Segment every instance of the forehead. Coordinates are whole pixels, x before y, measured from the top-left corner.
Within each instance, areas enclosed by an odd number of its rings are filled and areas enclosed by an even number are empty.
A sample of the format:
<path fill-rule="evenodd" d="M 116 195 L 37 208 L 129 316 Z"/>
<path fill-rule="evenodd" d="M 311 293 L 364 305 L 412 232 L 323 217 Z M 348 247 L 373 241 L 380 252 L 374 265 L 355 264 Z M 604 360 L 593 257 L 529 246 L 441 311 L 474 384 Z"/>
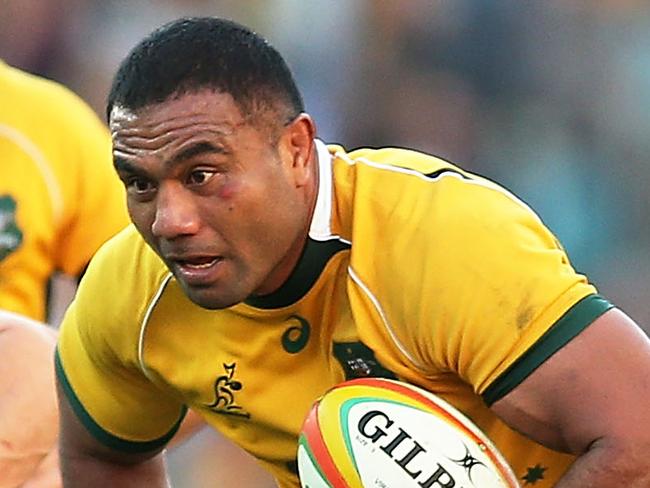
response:
<path fill-rule="evenodd" d="M 116 104 L 112 109 L 109 120 L 109 125 L 114 136 L 119 135 L 121 131 L 135 129 L 156 131 L 160 130 L 164 131 L 176 128 L 200 125 L 234 127 L 246 123 L 245 119 L 239 107 L 230 94 L 208 90 L 203 90 L 193 93 L 189 93 L 174 97 L 159 103 L 153 104 L 134 110 Z"/>

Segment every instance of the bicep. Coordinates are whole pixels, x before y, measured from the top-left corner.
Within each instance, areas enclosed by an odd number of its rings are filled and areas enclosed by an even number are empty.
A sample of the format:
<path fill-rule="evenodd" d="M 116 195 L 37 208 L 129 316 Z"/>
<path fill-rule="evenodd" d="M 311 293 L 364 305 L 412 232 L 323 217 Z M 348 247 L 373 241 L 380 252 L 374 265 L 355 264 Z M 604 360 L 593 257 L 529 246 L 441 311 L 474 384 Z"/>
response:
<path fill-rule="evenodd" d="M 650 411 L 646 403 L 650 393 L 650 342 L 642 330 L 620 310 L 612 309 L 601 316 L 540 366 L 507 395 L 493 404 L 492 409 L 513 428 L 551 448 L 577 454 L 584 452 L 594 443 L 603 439 L 648 443 L 650 432 L 645 426 L 650 425 Z"/>
<path fill-rule="evenodd" d="M 88 292 L 82 285 L 75 301 L 68 310 L 61 328 L 55 359 L 55 369 L 59 386 L 76 416 L 88 432 L 110 449 L 127 452 L 148 452 L 165 445 L 175 432 L 186 411 L 180 399 L 168 390 L 153 383 L 139 366 L 131 340 L 131 329 L 126 330 L 117 329 L 115 319 L 107 320 L 106 312 L 98 312 L 81 298 L 88 299 L 83 294 Z"/>
<path fill-rule="evenodd" d="M 141 486 L 162 487 L 168 486 L 162 453 L 162 447 L 144 452 L 131 453 L 112 449 L 93 437 L 79 419 L 70 405 L 68 397 L 57 379 L 57 392 L 59 401 L 60 423 L 59 448 L 61 469 L 62 476 L 65 486 L 82 487 L 93 485 L 131 487 Z"/>
<path fill-rule="evenodd" d="M 134 452 L 113 449 L 101 442 L 89 432 L 87 427 L 83 424 L 71 406 L 60 380 L 57 378 L 57 392 L 59 411 L 60 439 L 59 443 L 62 456 L 66 459 L 72 459 L 88 457 L 94 457 L 111 462 L 127 464 L 136 463 L 153 457 L 163 450 L 164 445 L 150 451 Z"/>

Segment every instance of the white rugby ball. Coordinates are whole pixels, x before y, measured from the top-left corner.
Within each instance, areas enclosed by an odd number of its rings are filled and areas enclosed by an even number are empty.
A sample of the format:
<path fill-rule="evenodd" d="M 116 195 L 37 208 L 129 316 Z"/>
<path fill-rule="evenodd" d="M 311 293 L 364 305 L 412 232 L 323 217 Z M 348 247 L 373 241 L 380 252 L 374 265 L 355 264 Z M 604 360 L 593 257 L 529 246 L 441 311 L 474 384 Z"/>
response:
<path fill-rule="evenodd" d="M 519 487 L 516 477 L 498 450 L 479 428 L 459 411 L 435 395 L 409 384 L 388 379 L 369 378 L 346 381 L 330 390 L 314 404 L 304 423 L 298 446 L 298 468 L 302 488 L 438 488 L 445 487 L 510 488 Z"/>

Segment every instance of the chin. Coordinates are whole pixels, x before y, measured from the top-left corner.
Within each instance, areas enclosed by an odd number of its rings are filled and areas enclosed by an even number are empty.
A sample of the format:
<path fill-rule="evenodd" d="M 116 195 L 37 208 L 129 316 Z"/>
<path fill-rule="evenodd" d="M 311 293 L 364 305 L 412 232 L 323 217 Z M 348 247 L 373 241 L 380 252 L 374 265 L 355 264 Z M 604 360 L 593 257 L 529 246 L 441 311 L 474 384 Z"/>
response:
<path fill-rule="evenodd" d="M 185 289 L 186 294 L 191 301 L 203 309 L 216 310 L 228 308 L 242 302 L 246 297 L 237 297 L 232 294 L 227 296 L 223 294 L 218 294 L 211 290 L 197 290 L 193 289 L 191 290 Z"/>

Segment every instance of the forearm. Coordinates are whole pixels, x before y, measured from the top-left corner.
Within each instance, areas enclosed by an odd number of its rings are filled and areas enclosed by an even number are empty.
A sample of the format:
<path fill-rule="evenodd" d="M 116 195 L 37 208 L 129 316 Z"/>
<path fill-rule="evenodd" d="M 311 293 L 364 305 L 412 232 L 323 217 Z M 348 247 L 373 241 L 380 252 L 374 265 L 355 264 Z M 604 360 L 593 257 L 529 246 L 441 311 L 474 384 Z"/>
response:
<path fill-rule="evenodd" d="M 14 314 L 0 310 L 0 356 L 3 360 L 0 364 L 0 488 L 20 486 L 33 475 L 39 465 L 56 444 L 58 411 L 54 390 L 54 375 L 52 362 L 55 340 L 52 330 L 43 325 Z"/>
<path fill-rule="evenodd" d="M 61 461 L 62 478 L 64 488 L 86 488 L 90 486 L 94 488 L 111 488 L 115 487 L 126 488 L 139 488 L 143 487 L 152 488 L 166 488 L 170 486 L 166 473 L 164 458 L 161 454 L 150 459 L 134 464 L 120 464 L 89 457 L 79 457 L 71 458 L 63 455 Z"/>
<path fill-rule="evenodd" d="M 22 485 L 24 481 L 29 479 L 31 475 L 35 472 L 39 463 L 44 456 L 24 456 L 9 458 L 0 457 L 0 488 L 14 488 Z"/>
<path fill-rule="evenodd" d="M 610 488 L 624 486 L 628 488 L 647 488 L 650 484 L 650 461 L 647 455 L 650 445 L 632 445 L 628 442 L 622 441 L 619 446 L 613 443 L 607 444 L 603 440 L 595 443 L 585 454 L 581 455 L 557 484 L 555 488 L 582 488 L 588 486 L 592 488 Z"/>

